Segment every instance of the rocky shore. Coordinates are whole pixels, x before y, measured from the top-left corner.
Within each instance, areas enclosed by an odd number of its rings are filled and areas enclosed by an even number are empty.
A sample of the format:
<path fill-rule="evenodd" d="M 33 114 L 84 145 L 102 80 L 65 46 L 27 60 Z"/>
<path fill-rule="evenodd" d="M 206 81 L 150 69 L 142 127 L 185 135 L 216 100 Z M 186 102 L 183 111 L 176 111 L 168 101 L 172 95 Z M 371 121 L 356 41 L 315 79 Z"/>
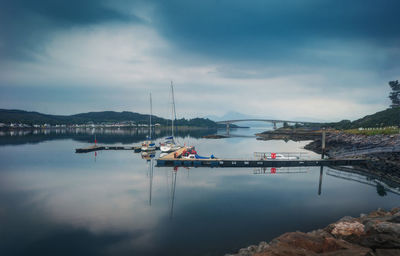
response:
<path fill-rule="evenodd" d="M 350 134 L 342 132 L 332 132 L 326 134 L 326 155 L 332 158 L 344 157 L 348 158 L 355 157 L 362 157 L 370 161 L 364 167 L 368 169 L 382 171 L 400 176 L 400 134 L 392 135 L 375 135 L 371 136 Z M 321 153 L 321 138 L 319 137 L 304 147 L 307 149 L 317 153 Z"/>
<path fill-rule="evenodd" d="M 400 256 L 400 208 L 395 208 L 389 211 L 379 209 L 368 214 L 362 214 L 356 218 L 346 216 L 322 229 L 316 230 L 306 233 L 297 231 L 283 234 L 269 242 L 264 242 L 241 249 L 235 254 L 227 254 L 226 256 L 313 256 L 319 255 L 324 256 L 351 256 L 355 255 L 364 256 Z M 392 135 L 375 135 L 371 136 L 332 131 L 328 131 L 326 135 L 326 155 L 332 158 L 347 157 L 345 158 L 360 157 L 370 160 L 365 166 L 354 167 L 355 172 L 358 168 L 363 173 L 372 175 L 376 178 L 381 178 L 400 184 L 400 134 Z M 302 140 L 314 140 L 304 148 L 322 154 L 321 143 L 321 132 L 301 132 L 286 130 L 264 132 L 258 135 L 261 140 L 279 139 Z"/>
<path fill-rule="evenodd" d="M 341 155 L 347 152 L 357 151 L 362 150 L 366 150 L 366 153 L 368 153 L 368 149 L 393 148 L 400 148 L 400 134 L 390 135 L 373 135 L 371 136 L 355 134 L 351 134 L 343 132 L 327 132 L 326 139 L 326 154 L 331 157 L 335 157 L 337 155 Z M 305 148 L 319 153 L 321 152 L 321 137 L 317 137 L 312 143 L 308 144 Z"/>
<path fill-rule="evenodd" d="M 234 254 L 226 254 L 226 256 L 325 256 L 390 256 L 400 256 L 400 208 L 395 208 L 389 211 L 379 209 L 368 214 L 362 214 L 357 218 L 346 216 L 336 222 L 329 225 L 323 229 L 316 230 L 306 233 L 297 231 L 284 234 L 270 242 L 262 242 L 257 245 L 252 245 L 246 248 L 240 249 L 238 253 Z"/>
<path fill-rule="evenodd" d="M 214 134 L 210 135 L 206 135 L 201 138 L 212 139 L 218 139 L 227 138 L 229 137 L 225 135 Z"/>
<path fill-rule="evenodd" d="M 321 130 L 313 131 L 306 129 L 301 129 L 283 128 L 279 128 L 279 129 L 271 131 L 264 131 L 266 132 L 256 134 L 258 140 L 286 140 L 284 141 L 291 140 L 295 141 L 310 140 L 314 140 L 321 137 Z"/>

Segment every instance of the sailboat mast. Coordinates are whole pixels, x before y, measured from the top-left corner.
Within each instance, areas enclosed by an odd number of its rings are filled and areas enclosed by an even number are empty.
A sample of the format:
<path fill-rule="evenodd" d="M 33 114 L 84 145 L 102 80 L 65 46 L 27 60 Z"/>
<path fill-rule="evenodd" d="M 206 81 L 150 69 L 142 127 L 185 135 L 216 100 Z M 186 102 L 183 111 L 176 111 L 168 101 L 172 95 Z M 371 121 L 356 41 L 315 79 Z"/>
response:
<path fill-rule="evenodd" d="M 173 83 L 171 80 L 171 85 L 172 101 L 172 119 L 171 117 L 172 121 L 172 137 L 174 137 L 174 121 L 176 118 L 176 112 L 175 107 L 174 94 Z"/>
<path fill-rule="evenodd" d="M 152 130 L 151 126 L 152 110 L 152 96 L 150 92 L 150 109 L 149 124 L 149 136 L 151 139 L 151 134 Z"/>

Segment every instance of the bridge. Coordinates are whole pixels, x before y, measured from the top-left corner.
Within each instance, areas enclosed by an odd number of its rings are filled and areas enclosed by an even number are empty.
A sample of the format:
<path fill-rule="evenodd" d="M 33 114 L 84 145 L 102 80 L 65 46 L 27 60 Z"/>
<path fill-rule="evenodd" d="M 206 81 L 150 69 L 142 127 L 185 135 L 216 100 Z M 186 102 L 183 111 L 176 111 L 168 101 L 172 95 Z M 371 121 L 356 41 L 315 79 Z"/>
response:
<path fill-rule="evenodd" d="M 317 124 L 316 122 L 302 121 L 285 120 L 273 119 L 258 119 L 252 118 L 250 119 L 242 119 L 230 120 L 218 121 L 215 123 L 220 124 L 225 124 L 226 126 L 227 131 L 228 135 L 229 133 L 230 124 L 240 122 L 251 122 L 249 121 L 256 122 L 265 122 L 272 123 L 275 129 L 277 128 L 276 124 L 279 123 L 298 124 Z"/>

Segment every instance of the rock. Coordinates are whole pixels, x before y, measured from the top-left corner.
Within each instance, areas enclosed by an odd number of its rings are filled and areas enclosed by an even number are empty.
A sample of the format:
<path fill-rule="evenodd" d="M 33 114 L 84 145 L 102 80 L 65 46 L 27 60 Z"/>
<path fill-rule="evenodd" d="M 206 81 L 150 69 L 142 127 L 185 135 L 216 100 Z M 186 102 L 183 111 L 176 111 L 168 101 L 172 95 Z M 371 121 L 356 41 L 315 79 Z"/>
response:
<path fill-rule="evenodd" d="M 339 222 L 335 224 L 334 224 L 331 234 L 334 235 L 338 237 L 354 235 L 359 236 L 365 234 L 364 227 L 364 225 L 359 222 L 355 221 L 351 222 L 345 221 L 341 222 Z"/>
<path fill-rule="evenodd" d="M 387 221 L 389 222 L 398 223 L 400 223 L 400 216 L 395 216 L 391 218 Z"/>
<path fill-rule="evenodd" d="M 400 238 L 400 225 L 399 223 L 387 222 L 375 222 L 371 224 L 373 225 L 368 225 L 368 233 L 379 234 L 387 234 L 394 237 Z"/>
<path fill-rule="evenodd" d="M 374 254 L 371 255 L 378 256 L 399 256 L 400 254 L 400 249 L 377 249 Z"/>
<path fill-rule="evenodd" d="M 291 256 L 300 255 L 307 256 L 322 255 L 326 256 L 331 255 L 365 255 L 372 250 L 353 244 L 349 243 L 343 240 L 334 238 L 325 232 L 326 236 L 322 237 L 313 235 L 309 233 L 295 232 L 287 233 L 273 240 L 268 248 L 261 252 L 253 254 L 256 256 Z"/>
<path fill-rule="evenodd" d="M 263 241 L 262 243 L 261 241 L 256 251 L 256 253 L 259 253 L 265 250 L 269 247 L 269 244 L 267 242 Z"/>
<path fill-rule="evenodd" d="M 361 239 L 359 243 L 362 246 L 367 247 L 373 249 L 377 249 L 377 248 L 381 249 L 385 248 L 390 249 L 396 248 L 400 248 L 400 239 L 398 239 L 392 236 L 385 234 L 371 234 L 373 235 L 369 235 L 362 238 Z"/>
<path fill-rule="evenodd" d="M 372 213 L 368 214 L 368 217 L 372 218 L 375 217 L 385 216 L 386 214 L 387 213 L 383 211 L 379 211 L 379 208 L 377 211 L 371 212 Z"/>
<path fill-rule="evenodd" d="M 356 221 L 356 219 L 350 216 L 345 216 L 343 217 L 336 222 L 352 222 Z"/>
<path fill-rule="evenodd" d="M 362 213 L 360 218 L 355 218 L 347 216 L 342 218 L 335 223 L 329 225 L 324 229 L 315 230 L 307 233 L 299 232 L 286 233 L 277 238 L 273 239 L 270 243 L 262 242 L 258 245 L 253 245 L 240 250 L 238 253 L 230 256 L 355 256 L 381 256 L 386 255 L 390 256 L 395 255 L 400 256 L 400 213 L 399 208 L 395 208 L 390 211 L 379 209 L 367 215 Z"/>
<path fill-rule="evenodd" d="M 251 256 L 252 254 L 246 249 L 248 248 L 242 248 L 244 249 L 240 249 L 238 254 L 236 255 L 241 256 Z"/>
<path fill-rule="evenodd" d="M 400 208 L 398 207 L 391 209 L 390 213 L 393 215 L 400 212 Z"/>

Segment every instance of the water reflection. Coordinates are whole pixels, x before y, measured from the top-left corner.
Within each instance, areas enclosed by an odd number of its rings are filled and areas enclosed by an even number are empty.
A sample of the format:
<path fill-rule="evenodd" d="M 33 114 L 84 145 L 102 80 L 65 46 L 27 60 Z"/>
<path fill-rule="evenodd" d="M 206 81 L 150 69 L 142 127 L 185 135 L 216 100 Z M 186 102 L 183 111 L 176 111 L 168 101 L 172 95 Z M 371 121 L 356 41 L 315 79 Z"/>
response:
<path fill-rule="evenodd" d="M 388 191 L 389 192 L 400 196 L 400 185 L 394 181 L 371 173 L 367 173 L 359 170 L 347 167 L 333 167 L 334 169 L 327 170 L 327 175 L 340 179 L 359 183 L 370 186 L 376 188 L 377 194 L 381 196 L 386 196 Z"/>
<path fill-rule="evenodd" d="M 319 182 L 318 195 L 321 195 L 322 190 L 322 186 L 323 170 L 323 166 L 321 166 L 320 169 Z"/>
<path fill-rule="evenodd" d="M 172 176 L 171 183 L 172 181 L 171 190 L 170 192 L 171 196 L 170 215 L 169 214 L 170 220 L 173 216 L 173 212 L 175 199 L 176 181 L 177 174 L 178 170 L 178 167 L 174 167 L 172 172 Z"/>
<path fill-rule="evenodd" d="M 272 174 L 270 175 L 279 174 L 296 174 L 307 173 L 308 171 L 308 167 L 263 167 L 261 168 L 256 168 L 253 170 L 253 174 Z"/>
<path fill-rule="evenodd" d="M 49 129 L 15 130 L 6 130 L 0 131 L 0 145 L 12 145 L 32 143 L 37 143 L 47 141 L 65 139 L 72 139 L 76 141 L 90 143 L 94 143 L 94 135 L 97 135 L 98 142 L 102 144 L 116 144 L 114 143 L 130 144 L 143 141 L 148 133 L 148 129 L 143 128 L 123 129 L 99 128 L 66 128 L 62 129 Z M 188 129 L 180 130 L 178 129 L 175 133 L 177 137 L 185 137 L 189 136 L 193 138 L 200 138 L 206 135 L 217 133 L 217 129 Z M 159 128 L 154 130 L 154 139 L 165 137 L 169 135 L 168 130 Z"/>
<path fill-rule="evenodd" d="M 149 180 L 149 204 L 151 207 L 152 195 L 153 178 L 154 170 L 154 160 L 155 159 L 151 158 L 147 162 L 149 170 L 148 172 Z"/>
<path fill-rule="evenodd" d="M 269 240 L 285 232 L 296 230 L 308 231 L 322 227 L 346 215 L 357 215 L 380 207 L 391 208 L 400 204 L 400 196 L 388 190 L 396 191 L 397 185 L 377 177 L 369 177 L 352 169 L 358 176 L 343 176 L 352 172 L 325 167 L 323 171 L 318 167 L 272 168 L 255 169 L 251 168 L 205 168 L 177 169 L 155 166 L 154 158 L 129 151 L 101 151 L 88 154 L 75 154 L 73 150 L 79 143 L 72 140 L 66 140 L 61 133 L 59 139 L 37 144 L 25 144 L 0 147 L 0 158 L 2 165 L 0 172 L 0 255 L 148 255 L 222 255 L 262 240 Z M 305 142 L 258 141 L 253 138 L 233 138 L 218 140 L 208 140 L 189 137 L 191 144 L 204 154 L 214 153 L 222 157 L 253 157 L 253 152 L 288 151 L 304 151 Z M 101 143 L 101 135 L 96 137 Z M 313 158 L 319 156 L 309 153 Z M 73 252 L 67 248 L 75 248 Z"/>

